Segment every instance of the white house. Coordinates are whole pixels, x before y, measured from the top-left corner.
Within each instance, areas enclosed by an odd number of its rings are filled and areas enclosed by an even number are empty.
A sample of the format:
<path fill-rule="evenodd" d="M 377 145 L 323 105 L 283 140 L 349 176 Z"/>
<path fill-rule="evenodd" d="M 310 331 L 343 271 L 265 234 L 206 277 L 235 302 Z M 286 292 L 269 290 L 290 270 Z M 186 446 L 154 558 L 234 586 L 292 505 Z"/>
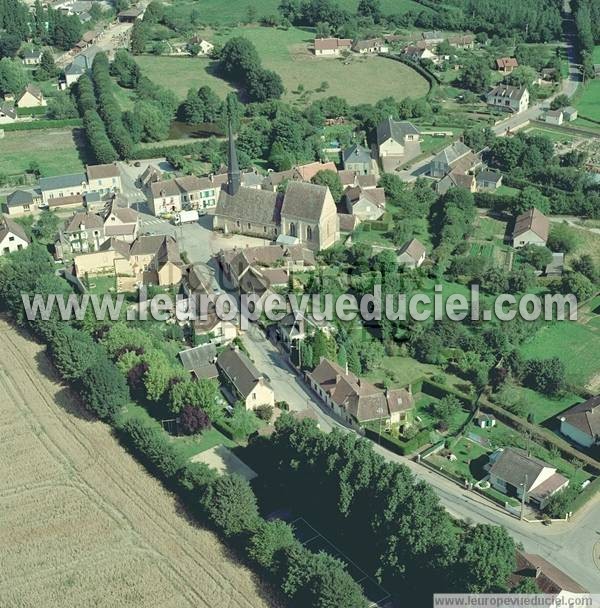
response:
<path fill-rule="evenodd" d="M 559 473 L 555 468 L 536 458 L 527 455 L 525 451 L 515 448 L 500 448 L 490 456 L 490 462 L 487 466 L 490 474 L 489 481 L 493 488 L 511 497 L 521 499 L 525 491 L 525 502 L 540 509 L 544 508 L 551 496 L 568 486 L 569 480 Z"/>
<path fill-rule="evenodd" d="M 40 89 L 30 84 L 28 84 L 23 92 L 16 101 L 16 106 L 19 108 L 27 108 L 42 107 L 48 105 Z"/>
<path fill-rule="evenodd" d="M 426 249 L 420 241 L 416 239 L 412 239 L 403 245 L 398 253 L 397 260 L 398 264 L 414 269 L 420 267 L 426 259 Z"/>
<path fill-rule="evenodd" d="M 23 227 L 8 217 L 2 216 L 0 220 L 0 255 L 4 255 L 10 253 L 27 248 L 30 243 Z"/>
<path fill-rule="evenodd" d="M 562 110 L 558 109 L 556 110 L 549 110 L 545 113 L 544 118 L 545 122 L 550 124 L 557 125 L 562 125 L 564 119 L 564 115 Z"/>
<path fill-rule="evenodd" d="M 568 437 L 583 447 L 589 448 L 595 445 L 600 445 L 600 395 L 591 398 L 584 402 L 576 405 L 564 412 L 559 416 L 561 433 Z"/>
<path fill-rule="evenodd" d="M 377 128 L 376 135 L 378 154 L 383 169 L 387 172 L 392 172 L 397 169 L 400 165 L 417 156 L 421 153 L 420 140 L 420 132 L 412 123 L 405 121 L 396 121 L 389 117 L 381 122 Z"/>
<path fill-rule="evenodd" d="M 512 238 L 513 247 L 520 248 L 530 244 L 545 246 L 548 239 L 549 231 L 549 219 L 534 207 L 527 212 L 517 217 L 513 231 Z"/>
<path fill-rule="evenodd" d="M 317 56 L 339 56 L 344 51 L 350 51 L 352 44 L 352 39 L 326 38 L 316 38 L 314 41 L 314 54 Z"/>
<path fill-rule="evenodd" d="M 2 103 L 0 106 L 0 124 L 9 124 L 14 123 L 17 119 L 17 113 L 14 107 L 7 103 Z"/>
<path fill-rule="evenodd" d="M 528 107 L 530 97 L 527 88 L 500 84 L 493 88 L 487 95 L 487 103 L 488 105 L 501 110 L 516 113 L 524 112 Z"/>

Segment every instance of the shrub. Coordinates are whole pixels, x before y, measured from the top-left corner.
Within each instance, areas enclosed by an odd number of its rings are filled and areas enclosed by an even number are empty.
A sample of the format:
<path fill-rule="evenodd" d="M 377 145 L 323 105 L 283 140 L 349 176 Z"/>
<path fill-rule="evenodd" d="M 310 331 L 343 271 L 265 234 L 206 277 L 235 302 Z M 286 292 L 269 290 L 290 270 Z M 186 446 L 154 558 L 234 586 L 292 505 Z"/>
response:
<path fill-rule="evenodd" d="M 187 405 L 182 410 L 180 416 L 180 420 L 182 428 L 185 434 L 191 435 L 202 431 L 211 427 L 211 422 L 209 417 L 206 412 L 199 408 L 191 405 Z"/>

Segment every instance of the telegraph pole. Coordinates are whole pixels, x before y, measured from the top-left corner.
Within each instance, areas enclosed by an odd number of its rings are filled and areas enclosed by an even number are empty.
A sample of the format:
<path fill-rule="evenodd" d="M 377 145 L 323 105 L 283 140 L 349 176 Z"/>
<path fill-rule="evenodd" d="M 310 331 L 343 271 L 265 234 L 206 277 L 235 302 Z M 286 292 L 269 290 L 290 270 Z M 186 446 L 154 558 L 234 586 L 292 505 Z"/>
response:
<path fill-rule="evenodd" d="M 528 476 L 529 475 L 525 474 L 525 480 L 523 486 L 523 490 L 521 503 L 521 507 L 520 520 L 522 521 L 524 518 L 524 513 L 526 498 L 527 490 Z"/>

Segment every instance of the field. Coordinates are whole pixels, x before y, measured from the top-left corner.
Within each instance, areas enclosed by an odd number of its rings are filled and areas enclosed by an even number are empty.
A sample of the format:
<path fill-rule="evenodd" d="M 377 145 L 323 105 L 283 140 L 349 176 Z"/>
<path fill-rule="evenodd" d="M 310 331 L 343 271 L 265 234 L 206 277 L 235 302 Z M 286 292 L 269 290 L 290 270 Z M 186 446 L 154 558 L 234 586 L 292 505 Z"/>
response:
<path fill-rule="evenodd" d="M 525 343 L 520 350 L 522 355 L 526 358 L 540 358 L 559 357 L 564 363 L 566 367 L 566 378 L 568 382 L 582 388 L 600 373 L 600 361 L 597 357 L 589 354 L 600 352 L 600 329 L 577 322 L 564 321 L 547 324 L 539 330 L 533 338 Z"/>
<path fill-rule="evenodd" d="M 250 4 L 247 0 L 230 0 L 225 3 L 221 0 L 204 0 L 201 4 L 201 18 L 203 23 L 212 24 L 232 24 L 245 21 L 248 16 L 248 8 Z M 413 9 L 418 12 L 429 9 L 411 0 L 382 0 L 381 9 L 384 14 L 401 14 Z M 256 11 L 256 18 L 277 14 L 277 9 L 280 4 L 279 0 L 262 0 L 252 4 Z M 197 3 L 188 0 L 174 2 L 177 15 L 185 14 L 189 15 L 194 9 L 199 10 Z M 352 12 L 356 11 L 358 0 L 348 0 L 343 3 L 344 8 Z"/>
<path fill-rule="evenodd" d="M 3 347 L 0 353 L 0 389 L 2 393 L 3 418 L 0 427 L 3 479 L 0 495 L 0 543 L 3 555 L 0 577 L 0 597 L 3 608 L 34 607 L 94 606 L 98 608 L 162 608 L 207 607 L 256 608 L 274 605 L 247 569 L 231 561 L 215 535 L 192 524 L 174 498 L 121 447 L 105 424 L 93 420 L 79 407 L 70 392 L 56 382 L 41 347 L 22 336 L 2 320 L 0 330 Z"/>
<path fill-rule="evenodd" d="M 571 135 L 551 128 L 541 127 L 535 127 L 526 131 L 527 134 L 539 136 L 543 135 L 555 143 L 568 143 L 573 142 L 576 138 Z"/>
<path fill-rule="evenodd" d="M 360 57 L 353 55 L 346 65 L 341 58 L 317 58 L 307 48 L 314 38 L 313 32 L 295 28 L 286 30 L 262 27 L 238 27 L 219 33 L 207 34 L 207 38 L 223 43 L 230 37 L 243 35 L 254 43 L 265 67 L 274 70 L 282 77 L 286 91 L 283 98 L 289 101 L 297 100 L 304 105 L 318 98 L 336 95 L 343 97 L 351 104 L 373 103 L 385 96 L 399 98 L 424 96 L 429 89 L 425 79 L 404 64 L 380 57 Z M 157 83 L 170 88 L 180 97 L 184 97 L 189 88 L 209 84 L 222 98 L 231 90 L 231 86 L 213 74 L 215 62 L 205 58 L 179 58 L 144 56 L 137 59 L 145 75 Z M 324 82 L 329 86 L 319 91 Z M 381 87 L 382 82 L 386 82 L 385 91 Z M 298 90 L 299 85 L 303 85 L 303 91 Z"/>
<path fill-rule="evenodd" d="M 32 162 L 38 163 L 42 176 L 48 176 L 81 171 L 86 160 L 83 136 L 79 129 L 42 130 L 6 132 L 4 137 L 0 142 L 0 173 L 11 175 L 20 174 L 28 170 Z"/>
<path fill-rule="evenodd" d="M 583 89 L 581 94 L 577 93 L 577 100 L 575 104 L 581 119 L 589 118 L 593 120 L 600 121 L 600 80 L 589 80 Z M 579 120 L 575 122 L 579 124 Z"/>

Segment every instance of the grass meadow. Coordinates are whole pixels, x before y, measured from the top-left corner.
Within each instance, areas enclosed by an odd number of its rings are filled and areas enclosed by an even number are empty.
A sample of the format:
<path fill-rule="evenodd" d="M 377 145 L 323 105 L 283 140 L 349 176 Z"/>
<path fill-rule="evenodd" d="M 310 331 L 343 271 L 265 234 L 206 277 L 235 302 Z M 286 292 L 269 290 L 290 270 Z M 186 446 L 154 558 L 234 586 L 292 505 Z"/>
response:
<path fill-rule="evenodd" d="M 297 101 L 305 106 L 316 99 L 335 95 L 345 98 L 350 104 L 373 103 L 386 96 L 392 96 L 399 99 L 406 97 L 421 97 L 427 93 L 428 87 L 426 80 L 406 65 L 386 58 L 353 55 L 346 61 L 340 58 L 315 57 L 308 47 L 314 39 L 313 31 L 297 28 L 281 29 L 251 26 L 222 29 L 205 34 L 207 38 L 222 44 L 233 36 L 244 36 L 254 43 L 265 67 L 274 70 L 281 76 L 286 90 L 284 99 L 290 102 Z M 182 99 L 189 88 L 210 85 L 219 96 L 223 97 L 233 89 L 231 85 L 215 75 L 215 62 L 206 58 L 141 56 L 136 59 L 145 74 L 156 83 L 170 88 Z"/>

